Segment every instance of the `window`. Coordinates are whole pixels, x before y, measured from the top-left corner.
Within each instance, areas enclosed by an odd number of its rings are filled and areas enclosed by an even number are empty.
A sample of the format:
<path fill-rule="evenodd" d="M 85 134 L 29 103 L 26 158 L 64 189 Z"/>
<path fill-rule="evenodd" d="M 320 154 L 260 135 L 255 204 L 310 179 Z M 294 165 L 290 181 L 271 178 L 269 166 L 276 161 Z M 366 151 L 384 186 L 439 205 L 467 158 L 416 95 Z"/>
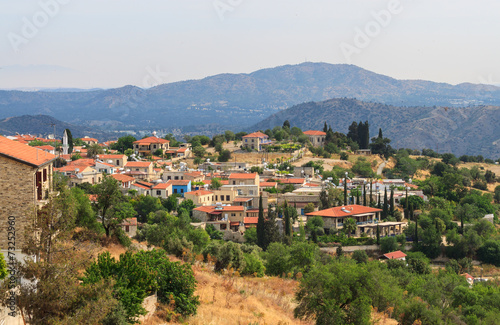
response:
<path fill-rule="evenodd" d="M 161 196 L 161 190 L 157 190 L 156 193 L 157 195 Z"/>
<path fill-rule="evenodd" d="M 184 190 L 182 189 L 179 191 L 182 193 L 184 193 Z"/>
<path fill-rule="evenodd" d="M 120 161 L 118 160 L 116 160 L 116 165 L 119 166 L 120 165 Z"/>
<path fill-rule="evenodd" d="M 248 142 L 248 139 L 245 139 L 245 142 Z"/>
<path fill-rule="evenodd" d="M 153 148 L 156 149 L 156 145 L 154 145 Z"/>
<path fill-rule="evenodd" d="M 236 181 L 233 181 L 233 185 L 236 185 Z"/>
<path fill-rule="evenodd" d="M 127 224 L 125 227 L 125 232 L 129 232 L 130 230 L 129 231 L 129 227 Z"/>
<path fill-rule="evenodd" d="M 177 189 L 173 189 L 173 193 L 176 194 L 178 193 L 178 190 Z"/>
<path fill-rule="evenodd" d="M 219 200 L 218 199 L 218 195 L 215 195 L 215 201 Z"/>
<path fill-rule="evenodd" d="M 224 195 L 221 195 L 221 201 L 224 201 Z"/>
<path fill-rule="evenodd" d="M 175 180 L 179 180 L 179 176 L 175 176 L 174 179 Z"/>
<path fill-rule="evenodd" d="M 254 140 L 254 139 L 252 139 L 251 141 L 253 144 Z"/>
<path fill-rule="evenodd" d="M 167 180 L 171 180 L 171 176 L 167 176 Z"/>
<path fill-rule="evenodd" d="M 230 201 L 230 195 L 226 195 L 226 201 Z"/>
<path fill-rule="evenodd" d="M 45 169 L 43 169 L 43 182 L 46 182 L 47 180 L 47 170 Z"/>
<path fill-rule="evenodd" d="M 253 195 L 253 190 L 249 190 L 249 195 Z"/>
<path fill-rule="evenodd" d="M 231 213 L 232 218 L 233 217 L 237 215 L 235 213 Z"/>

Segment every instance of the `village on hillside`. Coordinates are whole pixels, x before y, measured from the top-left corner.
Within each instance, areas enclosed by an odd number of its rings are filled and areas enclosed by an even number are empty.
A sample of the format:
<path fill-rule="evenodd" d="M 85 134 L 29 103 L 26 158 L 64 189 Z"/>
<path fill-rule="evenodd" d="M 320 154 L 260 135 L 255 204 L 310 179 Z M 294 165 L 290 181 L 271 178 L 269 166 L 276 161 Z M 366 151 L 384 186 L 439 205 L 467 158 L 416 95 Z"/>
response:
<path fill-rule="evenodd" d="M 411 265 L 432 259 L 433 268 L 443 268 L 453 261 L 459 275 L 470 284 L 489 280 L 496 271 L 486 276 L 478 261 L 460 259 L 476 256 L 476 251 L 447 253 L 450 247 L 460 248 L 464 227 L 471 225 L 481 237 L 497 228 L 498 215 L 492 204 L 500 200 L 500 191 L 494 171 L 499 175 L 498 162 L 480 157 L 457 157 L 428 150 L 393 149 L 380 130 L 378 136 L 370 138 L 368 122 L 352 123 L 347 135 L 332 131 L 326 124 L 323 130 L 301 130 L 285 121 L 282 127 L 247 134 L 228 131 L 220 135 L 187 137 L 183 143 L 168 135 L 161 137 L 154 133 L 139 140 L 131 136 L 104 142 L 88 137 L 73 139 L 70 130 L 49 139 L 27 135 L 0 136 L 0 183 L 1 219 L 6 223 L 12 221 L 18 238 L 13 242 L 9 240 L 7 227 L 2 228 L 2 252 L 7 262 L 29 256 L 31 251 L 26 249 L 32 242 L 20 234 L 41 232 L 38 254 L 48 257 L 47 244 L 42 242 L 43 235 L 48 240 L 65 232 L 62 228 L 54 232 L 33 227 L 33 208 L 37 207 L 35 221 L 42 216 L 53 218 L 46 223 L 57 229 L 65 213 L 52 215 L 57 199 L 74 197 L 78 208 L 75 216 L 76 236 L 101 238 L 129 248 L 147 249 L 160 246 L 183 261 L 212 263 L 212 269 L 261 277 L 265 274 L 283 276 L 297 281 L 310 268 L 307 263 L 298 268 L 273 266 L 274 260 L 262 258 L 254 248 L 242 253 L 246 262 L 236 261 L 234 256 L 222 264 L 224 244 L 231 243 L 256 246 L 268 251 L 275 244 L 309 243 L 319 250 L 315 253 L 336 257 L 352 253 L 352 258 L 405 261 Z M 454 166 L 481 163 L 489 168 L 469 167 L 474 173 L 469 182 L 446 179 L 441 182 L 437 177 L 446 178 Z M 149 298 L 140 302 L 145 314 L 139 319 L 145 322 L 159 311 Z M 468 202 L 450 213 L 452 206 L 443 197 L 454 200 L 450 193 L 456 193 Z M 500 262 L 490 255 L 481 261 L 493 264 Z M 295 305 L 291 303 L 283 313 L 290 315 Z M 415 247 L 426 255 L 411 255 Z M 194 314 L 183 310 L 182 315 Z"/>

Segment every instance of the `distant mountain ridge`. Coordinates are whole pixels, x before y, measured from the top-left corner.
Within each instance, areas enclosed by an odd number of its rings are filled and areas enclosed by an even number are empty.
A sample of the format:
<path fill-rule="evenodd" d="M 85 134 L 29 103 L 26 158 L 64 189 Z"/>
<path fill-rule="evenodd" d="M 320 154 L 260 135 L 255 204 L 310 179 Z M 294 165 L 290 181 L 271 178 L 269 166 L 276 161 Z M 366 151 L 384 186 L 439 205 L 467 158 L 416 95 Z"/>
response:
<path fill-rule="evenodd" d="M 269 129 L 282 124 L 287 119 L 293 126 L 297 126 L 304 130 L 322 130 L 325 122 L 331 125 L 333 130 L 346 133 L 350 124 L 354 121 L 369 121 L 371 138 L 378 135 L 378 128 L 382 128 L 384 136 L 389 137 L 392 141 L 391 145 L 396 148 L 409 148 L 418 149 L 429 148 L 442 152 L 449 152 L 459 155 L 480 155 L 496 159 L 500 157 L 500 106 L 487 106 L 463 108 L 447 107 L 402 107 L 343 98 L 317 102 L 303 103 L 277 113 L 249 128 L 249 131 Z"/>
<path fill-rule="evenodd" d="M 236 129 L 251 125 L 279 111 L 300 103 L 346 97 L 398 106 L 435 106 L 500 105 L 500 88 L 488 85 L 476 85 L 466 83 L 454 86 L 449 84 L 417 80 L 400 80 L 374 73 L 352 65 L 307 62 L 296 65 L 288 65 L 260 70 L 247 74 L 221 74 L 198 80 L 191 80 L 160 85 L 149 89 L 127 86 L 121 88 L 78 92 L 74 91 L 52 91 L 44 92 L 0 91 L 0 118 L 16 115 L 46 114 L 67 122 L 82 125 L 99 125 L 111 129 L 180 128 L 191 125 L 217 124 L 224 127 Z"/>
<path fill-rule="evenodd" d="M 0 134 L 5 135 L 28 134 L 45 137 L 50 134 L 54 134 L 54 126 L 57 139 L 62 137 L 65 129 L 70 129 L 73 137 L 78 138 L 86 136 L 96 138 L 101 141 L 118 138 L 121 134 L 104 132 L 99 129 L 75 125 L 60 121 L 50 116 L 44 115 L 24 115 L 22 116 L 10 117 L 0 120 Z"/>

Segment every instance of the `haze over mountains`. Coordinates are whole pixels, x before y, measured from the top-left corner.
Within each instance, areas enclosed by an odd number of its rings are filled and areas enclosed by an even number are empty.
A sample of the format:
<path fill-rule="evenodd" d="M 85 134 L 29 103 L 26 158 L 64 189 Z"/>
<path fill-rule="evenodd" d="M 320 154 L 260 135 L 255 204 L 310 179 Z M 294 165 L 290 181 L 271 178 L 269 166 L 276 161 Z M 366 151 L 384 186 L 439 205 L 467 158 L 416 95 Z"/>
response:
<path fill-rule="evenodd" d="M 414 80 L 410 81 L 398 80 L 368 71 L 352 65 L 336 65 L 324 63 L 303 63 L 261 70 L 248 74 L 222 74 L 198 80 L 192 80 L 160 85 L 149 89 L 143 89 L 131 86 L 114 89 L 79 92 L 34 92 L 0 91 L 0 118 L 10 117 L 14 111 L 16 115 L 31 114 L 47 114 L 67 122 L 88 125 L 105 125 L 109 127 L 122 129 L 137 128 L 165 128 L 212 123 L 223 125 L 252 125 L 278 111 L 300 103 L 346 97 L 400 106 L 466 106 L 470 103 L 479 104 L 500 105 L 500 88 L 486 85 L 461 84 L 454 86 L 448 84 Z"/>
<path fill-rule="evenodd" d="M 444 138 L 463 137 L 449 142 L 450 151 L 461 152 L 470 148 L 478 152 L 488 151 L 489 145 L 481 142 L 484 150 L 467 137 L 463 138 L 464 126 L 470 127 L 481 126 L 480 132 L 492 131 L 487 141 L 496 141 L 500 136 L 492 124 L 497 117 L 486 118 L 491 114 L 498 114 L 498 109 L 491 107 L 486 110 L 483 106 L 500 106 L 500 87 L 465 83 L 454 86 L 449 84 L 417 80 L 398 80 L 351 65 L 338 65 L 308 62 L 297 65 L 289 65 L 260 70 L 247 74 L 221 74 L 198 80 L 191 80 L 160 85 L 149 89 L 127 86 L 115 89 L 84 91 L 42 91 L 36 92 L 0 91 L 0 118 L 30 114 L 46 114 L 69 123 L 90 127 L 100 127 L 109 130 L 150 130 L 159 129 L 187 131 L 197 126 L 204 130 L 245 129 L 289 107 L 302 103 L 328 100 L 334 98 L 349 98 L 382 104 L 361 103 L 356 101 L 342 107 L 338 113 L 327 110 L 332 118 L 342 118 L 343 123 L 350 123 L 354 120 L 369 120 L 372 126 L 383 126 L 386 135 L 396 134 L 403 125 L 408 128 L 415 127 L 414 136 L 398 137 L 397 146 L 416 147 L 424 146 L 434 148 L 442 141 L 443 149 L 448 145 Z M 347 128 L 338 120 L 326 120 L 332 127 L 339 125 L 337 131 L 345 132 Z M 286 115 L 278 115 L 258 125 L 282 124 L 277 119 Z M 316 123 L 323 125 L 327 112 L 319 115 Z M 447 135 L 437 136 L 434 129 L 447 130 Z M 309 106 L 298 105 L 290 112 L 302 109 L 309 110 Z M 455 109 L 463 106 L 474 106 L 474 108 Z M 325 108 L 330 105 L 319 103 L 319 107 Z M 438 107 L 449 107 L 448 111 Z M 340 112 L 349 116 L 339 116 Z"/>
<path fill-rule="evenodd" d="M 378 135 L 378 128 L 382 128 L 384 136 L 392 140 L 391 145 L 396 148 L 406 148 L 419 149 L 428 148 L 439 151 L 440 153 L 449 152 L 459 155 L 482 155 L 486 157 L 496 158 L 500 156 L 500 106 L 488 106 L 461 108 L 451 107 L 400 107 L 376 103 L 368 103 L 353 99 L 333 99 L 325 101 L 300 104 L 275 114 L 250 128 L 264 130 L 281 124 L 288 119 L 292 126 L 297 126 L 304 130 L 322 130 L 325 121 L 334 129 L 347 134 L 349 125 L 354 121 L 369 121 L 371 138 Z"/>

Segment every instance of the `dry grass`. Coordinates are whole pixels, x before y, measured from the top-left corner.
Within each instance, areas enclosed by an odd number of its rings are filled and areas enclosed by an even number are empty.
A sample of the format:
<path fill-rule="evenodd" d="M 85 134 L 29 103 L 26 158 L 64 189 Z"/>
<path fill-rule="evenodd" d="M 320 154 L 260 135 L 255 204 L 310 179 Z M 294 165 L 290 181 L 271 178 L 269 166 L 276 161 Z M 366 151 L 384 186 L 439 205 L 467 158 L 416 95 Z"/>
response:
<path fill-rule="evenodd" d="M 241 277 L 228 274 L 216 274 L 203 264 L 197 264 L 193 268 L 198 283 L 196 293 L 200 298 L 201 303 L 195 316 L 180 321 L 174 324 L 207 325 L 234 325 L 263 324 L 290 325 L 295 324 L 312 325 L 315 321 L 301 321 L 293 317 L 293 309 L 295 308 L 294 295 L 298 285 L 296 280 L 273 277 L 256 278 L 250 277 Z M 379 313 L 375 309 L 372 313 L 372 324 L 383 325 L 394 325 L 399 323 L 395 320 L 391 319 L 387 313 Z M 168 323 L 161 316 L 169 313 L 160 307 L 159 312 L 141 324 L 144 325 L 159 325 Z"/>
<path fill-rule="evenodd" d="M 257 278 L 232 276 L 228 274 L 216 274 L 202 266 L 195 266 L 194 270 L 198 285 L 196 294 L 200 296 L 201 304 L 196 315 L 186 320 L 188 324 L 201 325 L 264 324 L 313 324 L 313 322 L 304 322 L 293 318 L 293 309 L 295 305 L 293 298 L 298 282 L 293 280 L 273 277 Z M 153 325 L 162 323 L 149 323 Z"/>

